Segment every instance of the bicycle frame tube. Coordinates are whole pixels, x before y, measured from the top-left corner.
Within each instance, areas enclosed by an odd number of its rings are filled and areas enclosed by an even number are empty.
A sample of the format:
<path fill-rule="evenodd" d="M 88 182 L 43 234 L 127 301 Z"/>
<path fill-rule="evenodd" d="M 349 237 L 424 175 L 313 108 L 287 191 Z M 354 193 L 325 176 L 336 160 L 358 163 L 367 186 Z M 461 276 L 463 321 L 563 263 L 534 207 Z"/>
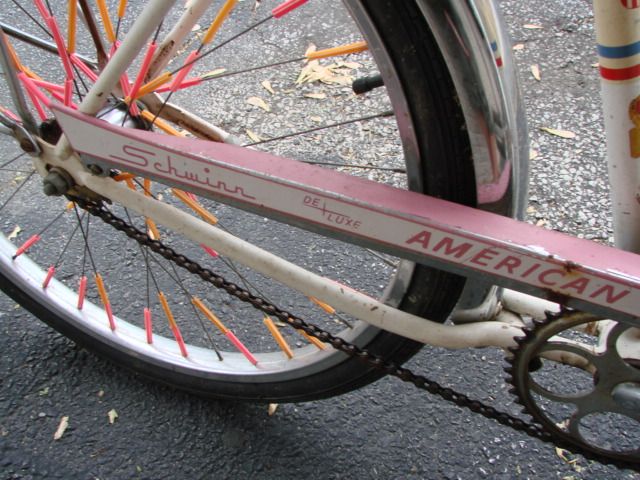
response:
<path fill-rule="evenodd" d="M 623 249 L 640 253 L 640 28 L 640 8 L 637 2 L 627 1 L 595 0 L 594 8 L 598 49 L 600 60 L 601 84 L 607 144 L 607 151 L 613 206 L 614 235 L 616 246 Z"/>

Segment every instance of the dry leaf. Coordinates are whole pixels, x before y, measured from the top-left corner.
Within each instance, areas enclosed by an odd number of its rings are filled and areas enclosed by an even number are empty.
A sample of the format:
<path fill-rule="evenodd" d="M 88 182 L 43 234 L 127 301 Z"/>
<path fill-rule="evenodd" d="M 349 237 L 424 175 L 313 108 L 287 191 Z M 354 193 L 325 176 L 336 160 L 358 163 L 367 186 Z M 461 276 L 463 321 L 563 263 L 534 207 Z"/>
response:
<path fill-rule="evenodd" d="M 339 62 L 338 65 L 349 69 L 357 69 L 362 67 L 362 65 L 356 62 Z"/>
<path fill-rule="evenodd" d="M 100 390 L 97 394 L 98 397 L 101 398 L 103 397 L 105 393 L 104 390 Z"/>
<path fill-rule="evenodd" d="M 540 227 L 544 226 L 548 224 L 548 221 L 544 219 L 541 219 L 536 222 L 536 226 Z"/>
<path fill-rule="evenodd" d="M 535 207 L 531 206 L 530 205 L 527 209 L 527 214 L 533 214 L 537 213 L 537 211 Z"/>
<path fill-rule="evenodd" d="M 192 27 L 191 31 L 194 32 L 196 32 L 200 30 L 201 28 L 202 27 L 198 24 L 196 24 Z"/>
<path fill-rule="evenodd" d="M 268 80 L 264 80 L 266 81 L 262 81 L 261 84 L 271 95 L 275 94 L 275 92 L 271 84 Z"/>
<path fill-rule="evenodd" d="M 321 82 L 327 84 L 341 85 L 346 86 L 351 85 L 353 81 L 353 77 L 348 74 L 350 70 L 349 68 L 345 68 L 346 64 L 344 63 L 336 63 L 326 66 L 321 66 L 318 60 L 314 60 L 309 62 L 301 71 L 296 81 L 298 85 L 305 83 Z"/>
<path fill-rule="evenodd" d="M 273 416 L 275 414 L 278 407 L 278 404 L 276 403 L 270 403 L 268 406 L 268 414 L 269 416 Z"/>
<path fill-rule="evenodd" d="M 523 25 L 523 28 L 528 29 L 543 29 L 543 27 L 539 25 L 533 24 L 527 24 Z"/>
<path fill-rule="evenodd" d="M 8 238 L 10 240 L 17 238 L 18 234 L 22 231 L 21 227 L 17 226 L 15 226 L 15 227 L 9 235 Z"/>
<path fill-rule="evenodd" d="M 577 465 L 577 459 L 571 459 L 566 455 L 571 452 L 558 447 L 555 447 L 555 451 L 557 456 L 560 458 L 565 462 L 573 467 L 575 471 L 579 471 L 578 472 L 582 470 L 582 468 Z"/>
<path fill-rule="evenodd" d="M 574 139 L 577 135 L 573 132 L 565 130 L 548 128 L 546 127 L 540 127 L 541 130 L 550 134 L 556 136 L 567 139 Z"/>
<path fill-rule="evenodd" d="M 115 420 L 118 418 L 118 414 L 116 410 L 114 409 L 113 409 L 109 411 L 107 415 L 108 415 L 109 424 L 114 424 Z"/>
<path fill-rule="evenodd" d="M 252 131 L 248 129 L 246 131 L 247 136 L 253 141 L 251 142 L 261 142 L 263 139 L 258 135 Z"/>
<path fill-rule="evenodd" d="M 54 440 L 59 440 L 63 435 L 68 427 L 69 423 L 69 417 L 67 416 L 63 416 L 55 433 L 54 434 Z"/>
<path fill-rule="evenodd" d="M 310 93 L 304 94 L 305 97 L 315 99 L 326 99 L 327 97 L 328 96 L 324 93 L 318 92 L 314 93 Z"/>
<path fill-rule="evenodd" d="M 317 51 L 317 46 L 314 44 L 312 43 L 311 42 L 305 52 L 305 56 L 309 54 Z"/>
<path fill-rule="evenodd" d="M 524 49 L 525 47 L 525 45 L 523 44 L 517 44 L 512 47 L 514 51 L 519 51 Z"/>
<path fill-rule="evenodd" d="M 530 150 L 529 158 L 530 160 L 534 160 L 539 156 L 539 152 L 537 150 L 531 149 Z"/>
<path fill-rule="evenodd" d="M 538 65 L 532 65 L 531 68 L 531 72 L 533 76 L 537 81 L 541 81 L 541 77 L 540 70 Z"/>
<path fill-rule="evenodd" d="M 253 106 L 254 106 L 258 107 L 267 112 L 270 112 L 271 110 L 269 106 L 264 100 L 259 97 L 254 97 L 247 98 L 247 103 Z"/>
<path fill-rule="evenodd" d="M 317 116 L 312 116 L 310 117 L 309 117 L 311 121 L 318 123 L 322 123 L 323 121 L 323 119 L 321 117 Z"/>
<path fill-rule="evenodd" d="M 204 80 L 210 79 L 220 75 L 226 72 L 228 70 L 225 68 L 218 68 L 206 73 L 200 77 Z"/>

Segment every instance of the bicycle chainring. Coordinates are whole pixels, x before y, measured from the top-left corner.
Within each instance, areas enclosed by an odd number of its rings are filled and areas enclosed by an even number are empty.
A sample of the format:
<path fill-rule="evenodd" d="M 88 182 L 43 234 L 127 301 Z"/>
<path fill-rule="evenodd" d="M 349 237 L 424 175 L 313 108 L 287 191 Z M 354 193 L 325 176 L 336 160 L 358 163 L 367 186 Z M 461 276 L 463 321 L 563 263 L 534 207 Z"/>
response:
<path fill-rule="evenodd" d="M 587 451 L 599 457 L 605 457 L 625 462 L 638 462 L 640 458 L 640 370 L 637 365 L 639 353 L 637 347 L 638 326 L 631 324 L 612 322 L 579 311 L 562 311 L 534 324 L 533 328 L 525 330 L 525 336 L 517 339 L 519 346 L 512 350 L 513 356 L 506 360 L 512 365 L 505 369 L 509 375 L 507 381 L 513 385 L 512 391 L 534 421 L 554 437 L 572 445 L 583 454 Z M 619 350 L 626 345 L 626 353 L 621 355 Z M 625 336 L 630 339 L 625 345 Z"/>

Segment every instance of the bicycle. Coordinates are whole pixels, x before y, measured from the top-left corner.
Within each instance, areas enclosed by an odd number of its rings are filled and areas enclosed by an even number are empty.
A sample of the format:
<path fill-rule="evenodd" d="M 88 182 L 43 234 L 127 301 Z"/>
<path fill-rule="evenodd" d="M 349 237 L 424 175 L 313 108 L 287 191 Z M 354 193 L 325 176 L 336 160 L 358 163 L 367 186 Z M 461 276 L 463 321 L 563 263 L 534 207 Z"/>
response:
<path fill-rule="evenodd" d="M 142 10 L 121 0 L 113 9 L 104 2 L 69 1 L 66 9 L 38 0 L 14 4 L 33 24 L 30 32 L 2 23 L 2 66 L 7 85 L 2 94 L 2 130 L 23 151 L 2 163 L 3 196 L 0 204 L 6 237 L 0 242 L 2 289 L 62 333 L 125 366 L 170 385 L 219 398 L 280 402 L 309 400 L 338 394 L 390 373 L 498 421 L 599 460 L 637 468 L 638 372 L 637 310 L 640 275 L 637 255 L 527 226 L 507 217 L 521 218 L 526 201 L 527 141 L 508 42 L 492 2 L 424 2 L 344 1 L 356 25 L 337 40 L 317 47 L 288 38 L 314 2 L 294 1 L 248 4 L 194 0 L 183 13 L 172 9 L 173 1 L 151 0 Z M 538 424 L 527 424 L 412 374 L 399 366 L 425 343 L 452 348 L 491 346 L 511 349 L 507 370 L 517 398 Z M 607 128 L 615 148 L 625 147 L 624 179 L 634 178 L 635 137 L 636 93 L 605 93 L 605 107 L 618 124 Z M 624 89 L 636 70 L 619 66 L 634 43 L 616 36 L 601 41 L 602 71 L 611 90 Z M 634 184 L 613 179 L 614 193 L 632 199 L 615 213 L 619 247 L 637 252 L 637 218 L 624 213 L 634 205 Z M 225 48 L 251 48 L 250 35 L 265 35 L 266 26 L 273 26 L 273 48 L 258 65 L 235 65 Z M 598 23 L 632 21 L 637 9 L 596 3 Z M 26 238 L 15 228 L 27 207 L 49 215 Z M 112 303 L 103 273 L 138 286 Z M 188 94 L 205 91 L 217 101 L 198 117 L 186 110 L 198 109 Z M 30 48 L 48 52 L 57 63 L 28 66 Z M 552 299 L 564 308 L 507 292 L 499 293 L 494 284 Z M 236 238 L 237 234 L 259 244 L 272 237 L 277 257 Z M 600 435 L 600 422 L 616 420 L 616 442 Z M 114 227 L 133 241 L 124 249 L 111 241 Z M 581 378 L 578 391 L 568 390 L 559 377 Z M 288 109 L 286 119 L 272 113 L 278 100 Z M 339 140 L 347 145 L 326 159 L 318 150 L 340 147 Z M 255 112 L 263 112 L 271 123 L 257 124 Z M 345 268 L 327 259 L 326 253 L 349 263 Z M 322 317 L 322 329 L 301 320 Z M 500 311 L 520 312 L 516 324 Z M 336 106 L 356 115 L 341 120 Z M 213 57 L 224 64 L 198 68 Z M 232 107 L 244 109 L 241 117 L 228 111 Z M 98 267 L 100 250 L 108 267 Z M 282 56 L 283 44 L 296 53 Z M 461 274 L 481 281 L 466 283 Z M 291 89 L 291 77 L 303 87 Z M 309 124 L 300 132 L 295 122 Z M 30 180 L 43 177 L 43 187 Z"/>

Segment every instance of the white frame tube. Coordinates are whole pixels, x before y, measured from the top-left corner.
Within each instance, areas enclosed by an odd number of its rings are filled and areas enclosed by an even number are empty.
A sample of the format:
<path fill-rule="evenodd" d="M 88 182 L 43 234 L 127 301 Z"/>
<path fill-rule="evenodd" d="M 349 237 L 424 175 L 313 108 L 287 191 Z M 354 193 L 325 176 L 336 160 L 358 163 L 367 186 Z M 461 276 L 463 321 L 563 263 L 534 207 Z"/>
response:
<path fill-rule="evenodd" d="M 155 221 L 165 227 L 190 239 L 198 244 L 204 244 L 224 255 L 306 295 L 315 297 L 331 305 L 338 310 L 387 331 L 430 345 L 454 349 L 493 346 L 505 348 L 516 345 L 514 338 L 523 334 L 519 327 L 493 321 L 459 325 L 444 325 L 399 310 L 384 304 L 371 297 L 328 279 L 315 274 L 257 247 L 172 206 L 134 191 L 110 178 L 94 176 L 83 168 L 78 157 L 74 155 L 63 161 L 54 154 L 54 147 L 42 142 L 43 154 L 35 163 L 62 166 L 73 176 L 76 182 L 107 198 L 117 199 L 119 204 Z"/>

